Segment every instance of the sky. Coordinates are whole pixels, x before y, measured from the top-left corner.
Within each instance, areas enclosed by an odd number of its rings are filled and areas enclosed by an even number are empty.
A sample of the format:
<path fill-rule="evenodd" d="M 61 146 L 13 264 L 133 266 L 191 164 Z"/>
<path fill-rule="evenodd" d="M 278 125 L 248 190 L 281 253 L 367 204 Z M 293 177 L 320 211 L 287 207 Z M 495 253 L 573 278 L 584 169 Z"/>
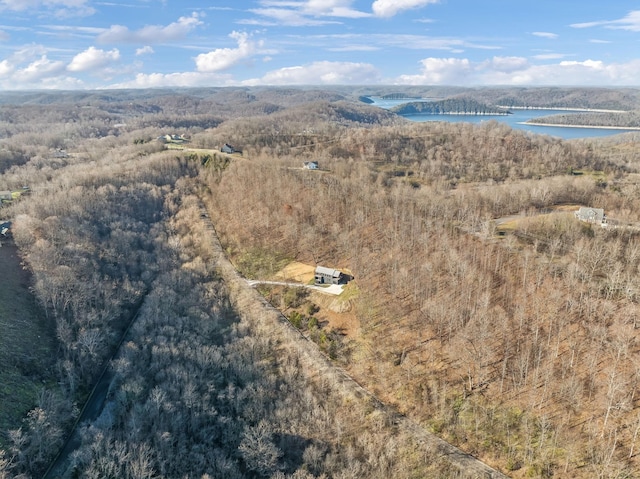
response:
<path fill-rule="evenodd" d="M 640 87 L 640 3 L 636 0 L 585 1 L 581 0 L 219 0 L 0 0 L 0 91 L 34 89 L 80 89 L 282 85 L 346 85 L 567 86 Z"/>

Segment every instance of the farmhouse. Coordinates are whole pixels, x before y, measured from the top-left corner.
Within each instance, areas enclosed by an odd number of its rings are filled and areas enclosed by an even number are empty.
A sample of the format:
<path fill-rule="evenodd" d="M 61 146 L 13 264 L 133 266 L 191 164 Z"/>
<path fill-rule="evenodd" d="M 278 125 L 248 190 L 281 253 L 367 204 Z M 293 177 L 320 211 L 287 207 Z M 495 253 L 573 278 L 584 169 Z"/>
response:
<path fill-rule="evenodd" d="M 311 161 L 307 162 L 304 162 L 303 167 L 304 169 L 315 170 L 319 169 L 319 165 L 317 161 Z"/>
<path fill-rule="evenodd" d="M 346 282 L 347 278 L 343 273 L 338 270 L 333 269 L 321 266 L 317 266 L 315 270 L 315 284 L 340 284 Z"/>
<path fill-rule="evenodd" d="M 578 220 L 592 224 L 595 224 L 603 226 L 608 222 L 604 213 L 604 209 L 598 208 L 584 207 L 580 207 L 578 211 L 575 212 L 575 215 Z"/>

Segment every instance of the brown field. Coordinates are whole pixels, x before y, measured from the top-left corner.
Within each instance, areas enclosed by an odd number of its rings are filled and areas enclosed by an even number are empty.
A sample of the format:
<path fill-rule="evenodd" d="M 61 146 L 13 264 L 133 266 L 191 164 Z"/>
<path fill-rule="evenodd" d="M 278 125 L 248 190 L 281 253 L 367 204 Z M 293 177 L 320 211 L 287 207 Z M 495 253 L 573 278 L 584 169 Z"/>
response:
<path fill-rule="evenodd" d="M 295 261 L 288 264 L 275 275 L 277 279 L 281 279 L 287 281 L 294 281 L 306 284 L 312 281 L 314 277 L 315 266 Z"/>

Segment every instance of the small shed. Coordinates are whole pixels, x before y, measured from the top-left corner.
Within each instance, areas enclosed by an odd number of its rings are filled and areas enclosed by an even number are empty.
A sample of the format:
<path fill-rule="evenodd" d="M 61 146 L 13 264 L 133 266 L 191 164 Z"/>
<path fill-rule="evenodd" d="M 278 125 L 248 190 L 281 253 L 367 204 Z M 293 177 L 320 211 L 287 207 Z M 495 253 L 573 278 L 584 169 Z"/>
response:
<path fill-rule="evenodd" d="M 338 270 L 325 267 L 321 266 L 317 266 L 315 270 L 315 284 L 340 284 L 346 282 L 346 277 L 343 273 Z"/>
<path fill-rule="evenodd" d="M 604 213 L 604 209 L 600 208 L 580 207 L 578 211 L 575 214 L 576 218 L 581 221 L 593 224 L 601 225 L 606 224 L 606 217 Z"/>
<path fill-rule="evenodd" d="M 0 191 L 0 201 L 5 200 L 11 201 L 13 199 L 12 192 L 8 190 L 3 190 L 5 191 Z"/>

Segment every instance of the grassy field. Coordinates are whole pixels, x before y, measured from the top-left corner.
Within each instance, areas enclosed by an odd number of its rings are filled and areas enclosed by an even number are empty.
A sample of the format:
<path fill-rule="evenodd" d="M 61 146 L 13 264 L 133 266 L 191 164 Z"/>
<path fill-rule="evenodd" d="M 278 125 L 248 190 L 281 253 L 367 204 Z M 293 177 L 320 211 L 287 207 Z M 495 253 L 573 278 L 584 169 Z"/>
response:
<path fill-rule="evenodd" d="M 19 428 L 26 413 L 37 404 L 37 397 L 44 384 L 53 379 L 50 365 L 54 363 L 55 348 L 52 326 L 45 321 L 44 314 L 38 306 L 29 290 L 29 273 L 22 268 L 16 247 L 4 240 L 0 252 L 0 273 L 2 277 L 0 286 L 0 449 L 5 445 L 7 430 Z"/>

